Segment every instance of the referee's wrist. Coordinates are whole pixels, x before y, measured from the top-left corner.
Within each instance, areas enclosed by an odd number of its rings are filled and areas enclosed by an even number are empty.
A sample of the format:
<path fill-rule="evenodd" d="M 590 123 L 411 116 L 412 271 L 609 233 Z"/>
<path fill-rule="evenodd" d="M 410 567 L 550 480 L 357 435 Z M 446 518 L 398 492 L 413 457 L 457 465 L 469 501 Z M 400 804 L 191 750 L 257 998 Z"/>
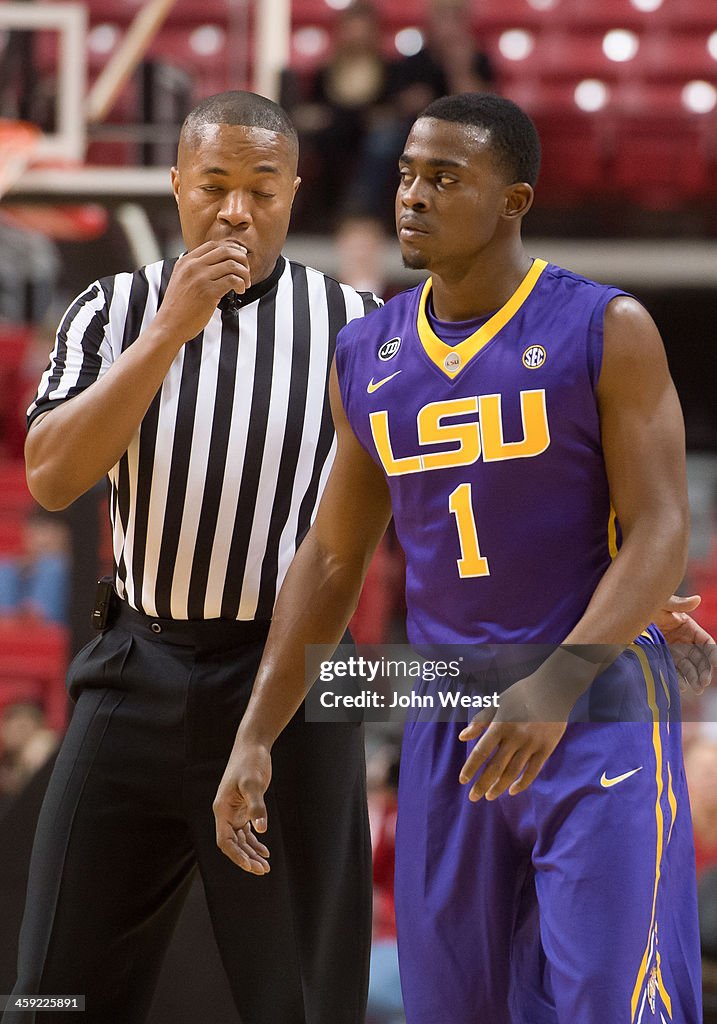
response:
<path fill-rule="evenodd" d="M 168 352 L 175 356 L 190 339 L 169 324 L 163 324 L 159 312 L 155 318 L 142 333 L 141 340 L 144 345 L 157 351 Z"/>

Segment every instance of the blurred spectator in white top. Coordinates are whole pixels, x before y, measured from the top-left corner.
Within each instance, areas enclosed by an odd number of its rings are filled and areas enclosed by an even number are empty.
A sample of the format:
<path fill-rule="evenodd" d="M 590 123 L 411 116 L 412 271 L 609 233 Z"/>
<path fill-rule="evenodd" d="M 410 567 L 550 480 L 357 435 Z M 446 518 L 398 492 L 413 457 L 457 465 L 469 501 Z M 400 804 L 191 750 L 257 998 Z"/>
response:
<path fill-rule="evenodd" d="M 43 765 L 54 752 L 59 742 L 58 734 L 47 726 L 44 713 L 37 705 L 29 703 L 17 703 L 6 706 L 0 715 L 0 797 L 13 797 L 21 791 L 32 777 Z"/>

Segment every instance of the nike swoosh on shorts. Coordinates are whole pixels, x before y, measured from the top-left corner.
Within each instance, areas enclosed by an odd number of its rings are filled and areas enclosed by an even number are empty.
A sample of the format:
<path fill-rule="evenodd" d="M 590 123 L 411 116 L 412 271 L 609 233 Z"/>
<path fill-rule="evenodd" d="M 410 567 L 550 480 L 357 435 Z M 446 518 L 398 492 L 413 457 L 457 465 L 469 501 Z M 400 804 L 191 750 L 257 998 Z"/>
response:
<path fill-rule="evenodd" d="M 622 774 L 613 778 L 608 778 L 604 771 L 600 779 L 600 783 L 603 788 L 610 788 L 622 782 L 642 769 L 642 766 Z"/>

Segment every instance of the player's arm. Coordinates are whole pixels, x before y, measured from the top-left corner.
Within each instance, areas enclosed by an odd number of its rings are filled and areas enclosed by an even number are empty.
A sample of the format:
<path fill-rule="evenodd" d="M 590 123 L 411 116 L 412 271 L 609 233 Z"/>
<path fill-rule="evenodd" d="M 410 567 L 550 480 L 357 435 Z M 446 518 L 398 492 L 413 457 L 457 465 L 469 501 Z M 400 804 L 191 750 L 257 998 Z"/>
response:
<path fill-rule="evenodd" d="M 318 675 L 321 661 L 334 652 L 356 607 L 370 559 L 391 518 L 390 497 L 383 473 L 362 447 L 350 427 L 343 409 L 334 365 L 330 383 L 331 406 L 337 435 L 336 457 L 315 520 L 294 559 L 279 594 L 269 635 L 247 710 L 238 729 L 233 748 L 214 803 L 217 844 L 228 857 L 245 870 L 260 874 L 268 870 L 267 851 L 251 833 L 251 825 L 259 832 L 265 832 L 267 813 L 263 798 L 271 778 L 271 751 L 273 743 L 298 709 L 305 695 L 305 651 L 307 656 L 306 677 L 313 680 Z M 306 645 L 322 645 L 312 649 Z"/>
<path fill-rule="evenodd" d="M 656 608 L 663 606 L 682 578 L 687 557 L 688 519 L 683 418 L 659 333 L 648 313 L 633 299 L 621 297 L 611 301 L 605 313 L 603 363 L 597 391 L 603 449 L 612 502 L 620 522 L 623 539 L 619 552 L 601 579 L 581 619 L 563 642 L 567 645 L 598 645 L 595 662 L 559 649 L 533 676 L 520 681 L 503 694 L 500 708 L 493 714 L 480 714 L 460 736 L 465 739 L 480 738 L 461 771 L 461 781 L 467 784 L 490 758 L 489 762 L 471 789 L 471 799 L 494 798 L 510 787 L 511 794 L 524 789 L 533 781 L 562 736 L 571 707 L 593 680 L 650 622 Z"/>
<path fill-rule="evenodd" d="M 35 499 L 48 510 L 61 510 L 88 490 L 110 470 L 124 454 L 181 347 L 203 330 L 221 298 L 228 290 L 243 292 L 250 281 L 245 249 L 232 242 L 208 242 L 181 258 L 174 267 L 162 304 L 152 322 L 99 379 L 78 395 L 37 417 L 28 434 L 25 451 L 28 486 Z"/>
<path fill-rule="evenodd" d="M 600 582 L 584 614 L 565 643 L 629 644 L 649 623 L 656 607 L 661 607 L 680 582 L 686 567 L 689 527 L 683 417 L 659 333 L 648 312 L 633 299 L 623 296 L 612 301 L 606 310 L 603 364 L 598 389 L 603 449 L 612 502 L 622 529 L 621 549 Z"/>

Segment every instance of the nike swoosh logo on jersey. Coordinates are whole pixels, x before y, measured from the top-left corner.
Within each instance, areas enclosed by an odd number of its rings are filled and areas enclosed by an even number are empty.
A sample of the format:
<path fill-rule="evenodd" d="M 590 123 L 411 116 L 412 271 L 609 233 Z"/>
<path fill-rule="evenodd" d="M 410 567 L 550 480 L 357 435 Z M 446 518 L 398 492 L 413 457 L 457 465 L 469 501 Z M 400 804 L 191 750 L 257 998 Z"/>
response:
<path fill-rule="evenodd" d="M 376 382 L 372 378 L 367 387 L 367 391 L 370 395 L 377 390 L 400 373 L 403 371 L 399 370 L 392 374 Z"/>
<path fill-rule="evenodd" d="M 610 788 L 622 782 L 642 769 L 642 766 L 613 778 L 608 778 L 604 771 L 600 779 L 600 783 L 603 788 Z"/>

